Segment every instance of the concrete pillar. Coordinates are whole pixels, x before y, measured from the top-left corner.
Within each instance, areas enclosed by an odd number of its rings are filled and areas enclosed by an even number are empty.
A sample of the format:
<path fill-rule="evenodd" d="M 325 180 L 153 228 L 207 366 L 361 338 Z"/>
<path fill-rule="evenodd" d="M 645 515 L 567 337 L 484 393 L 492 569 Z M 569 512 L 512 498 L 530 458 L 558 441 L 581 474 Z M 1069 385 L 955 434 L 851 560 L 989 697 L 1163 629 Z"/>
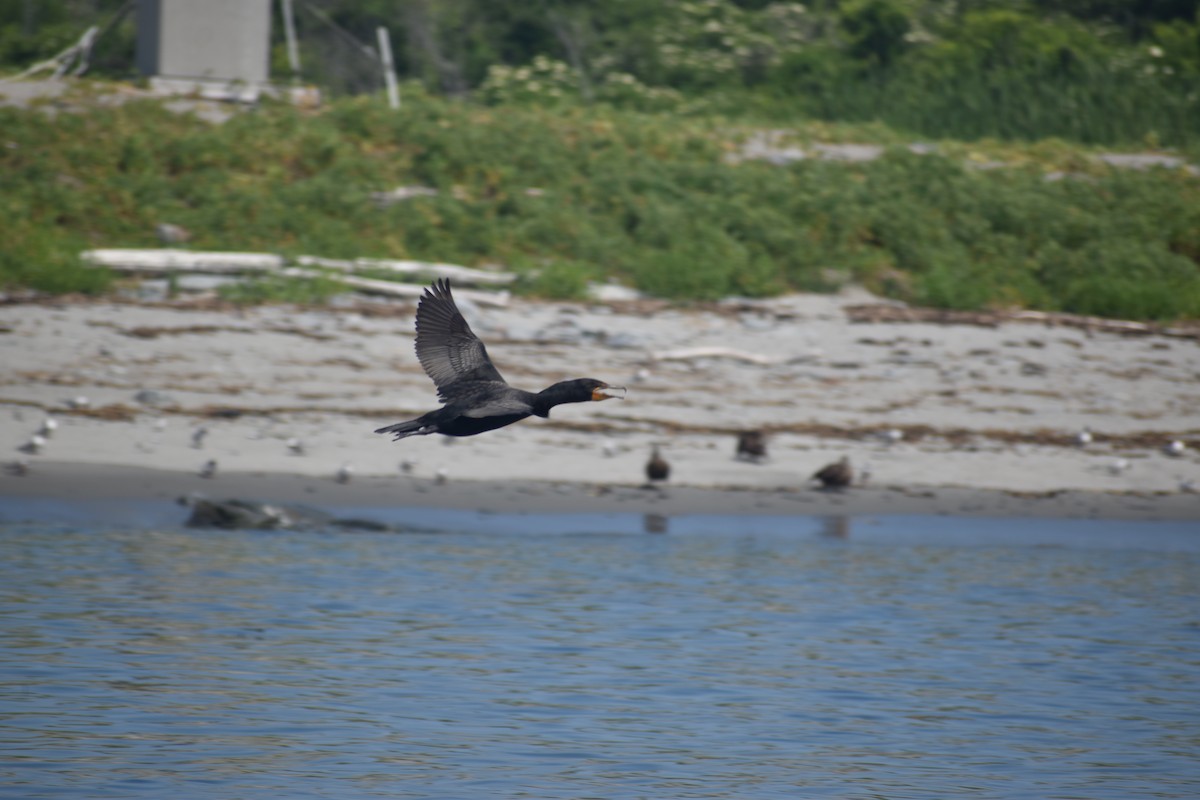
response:
<path fill-rule="evenodd" d="M 137 64 L 141 73 L 170 82 L 213 86 L 237 84 L 256 88 L 265 85 L 269 78 L 271 0 L 139 0 L 137 16 Z"/>

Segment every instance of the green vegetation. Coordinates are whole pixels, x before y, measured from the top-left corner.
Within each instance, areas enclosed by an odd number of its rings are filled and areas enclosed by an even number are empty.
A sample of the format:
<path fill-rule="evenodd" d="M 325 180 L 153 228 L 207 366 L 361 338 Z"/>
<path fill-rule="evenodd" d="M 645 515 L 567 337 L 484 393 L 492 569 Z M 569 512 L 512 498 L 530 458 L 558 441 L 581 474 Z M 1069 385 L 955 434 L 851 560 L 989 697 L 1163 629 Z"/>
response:
<path fill-rule="evenodd" d="M 550 0 L 534 3 L 500 3 L 488 0 L 307 0 L 295 4 L 304 79 L 333 92 L 362 93 L 380 89 L 378 66 L 354 40 L 372 46 L 379 25 L 389 28 L 401 78 L 421 82 L 430 93 L 547 107 L 595 102 L 636 110 L 794 121 L 880 122 L 915 135 L 938 139 L 1012 138 L 1031 141 L 1054 137 L 1090 144 L 1127 145 L 1148 140 L 1174 147 L 1200 144 L 1200 13 L 1195 0 L 820 0 L 805 3 L 764 0 L 608 0 L 602 3 Z M 19 68 L 53 55 L 75 41 L 89 24 L 105 29 L 91 60 L 92 74 L 133 79 L 134 22 L 124 0 L 0 0 L 0 67 Z M 272 69 L 281 78 L 290 74 L 281 25 L 276 17 Z"/>
<path fill-rule="evenodd" d="M 290 303 L 304 305 L 320 305 L 346 290 L 334 277 L 288 278 L 276 276 L 267 276 L 253 279 L 247 279 L 221 288 L 220 296 L 226 300 L 239 305 L 256 305 L 266 303 Z"/>
<path fill-rule="evenodd" d="M 1140 318 L 1200 317 L 1200 180 L 1184 169 L 1116 170 L 1091 157 L 1099 146 L 1173 151 L 1200 163 L 1200 15 L 1193 0 L 819 0 L 804 4 L 763 0 L 548 0 L 536 4 L 459 0 L 312 0 L 297 4 L 304 76 L 338 99 L 315 115 L 269 104 L 217 128 L 146 102 L 49 116 L 39 110 L 0 110 L 0 286 L 29 286 L 53 292 L 104 290 L 111 276 L 79 266 L 77 252 L 92 246 L 155 246 L 154 224 L 169 221 L 192 230 L 191 247 L 506 264 L 524 275 L 522 290 L 548 296 L 579 296 L 589 280 L 615 277 L 656 295 L 684 299 L 830 289 L 850 280 L 905 300 L 953 308 L 1015 305 Z M 11 73 L 62 50 L 92 23 L 106 28 L 90 62 L 93 74 L 132 78 L 132 22 L 123 0 L 0 0 L 0 66 Z M 893 148 L 877 161 L 855 164 L 808 160 L 785 166 L 731 159 L 751 134 L 783 128 L 798 142 L 866 142 Z M 377 25 L 388 25 L 404 84 L 404 109 L 390 113 L 377 98 L 378 67 L 351 41 L 373 42 Z M 335 289 L 332 280 L 302 283 L 266 281 L 236 290 L 236 300 L 320 299 Z M 379 209 L 370 193 L 405 185 L 433 187 L 439 192 Z M 275 74 L 287 75 L 280 25 L 276 25 Z M 913 155 L 905 146 L 919 140 L 937 143 L 933 154 Z"/>
<path fill-rule="evenodd" d="M 4 146 L 0 151 L 0 283 L 58 291 L 103 289 L 102 274 L 78 267 L 76 254 L 87 247 L 156 246 L 155 224 L 168 221 L 189 228 L 195 249 L 258 249 L 282 253 L 427 259 L 467 264 L 502 263 L 528 275 L 527 290 L 556 297 L 578 295 L 589 278 L 616 277 L 655 295 L 684 299 L 770 294 L 789 289 L 826 289 L 851 279 L 898 298 L 957 309 L 1017 305 L 1137 318 L 1200 317 L 1200 181 L 1184 170 L 1118 171 L 1089 158 L 1081 149 L 1052 141 L 1032 146 L 944 143 L 937 154 L 916 155 L 897 145 L 875 162 L 843 163 L 812 159 L 785 166 L 728 159 L 750 131 L 718 118 L 681 118 L 596 107 L 476 106 L 430 97 L 409 85 L 401 114 L 372 99 L 346 99 L 315 115 L 272 104 L 216 127 L 146 102 L 50 116 L 39 110 L 0 109 Z M 435 187 L 439 193 L 379 208 L 370 193 L 406 185 Z M 880 130 L 813 126 L 799 128 L 800 137 L 880 139 Z M 266 283 L 243 292 L 242 300 L 279 295 L 283 289 Z M 330 284 L 321 282 L 289 290 L 306 299 L 323 296 Z M 995 161 L 1011 165 L 983 170 L 970 165 Z"/>
<path fill-rule="evenodd" d="M 540 51 L 519 64 L 493 63 L 480 84 L 480 94 L 493 102 L 551 105 L 591 98 L 624 107 L 695 114 L 722 113 L 783 121 L 801 118 L 849 122 L 879 121 L 923 137 L 971 139 L 994 137 L 1032 140 L 1055 136 L 1086 143 L 1127 144 L 1148 139 L 1171 145 L 1195 144 L 1200 137 L 1200 18 L 1183 4 L 1147 2 L 1124 30 L 1112 22 L 1120 7 L 1104 8 L 1105 3 L 939 3 L 914 0 L 859 0 L 841 3 L 740 3 L 700 0 L 663 5 L 639 20 L 640 37 L 622 36 L 573 70 L 562 57 Z"/>

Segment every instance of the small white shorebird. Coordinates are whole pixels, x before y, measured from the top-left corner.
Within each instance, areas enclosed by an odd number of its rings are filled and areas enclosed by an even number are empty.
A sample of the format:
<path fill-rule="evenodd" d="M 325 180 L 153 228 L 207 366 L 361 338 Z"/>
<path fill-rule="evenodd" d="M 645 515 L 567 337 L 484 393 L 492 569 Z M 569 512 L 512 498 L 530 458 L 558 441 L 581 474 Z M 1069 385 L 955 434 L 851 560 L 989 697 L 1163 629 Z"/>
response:
<path fill-rule="evenodd" d="M 354 468 L 352 464 L 345 462 L 338 469 L 335 476 L 336 481 L 340 484 L 344 484 L 349 483 L 354 473 Z"/>
<path fill-rule="evenodd" d="M 46 444 L 46 440 L 41 434 L 33 434 L 27 443 L 17 448 L 22 452 L 30 454 L 38 454 Z"/>
<path fill-rule="evenodd" d="M 199 472 L 199 476 L 206 479 L 210 479 L 216 477 L 218 466 L 216 459 L 208 459 L 202 466 Z"/>
<path fill-rule="evenodd" d="M 1094 438 L 1090 428 L 1085 427 L 1074 435 L 1074 444 L 1080 447 L 1085 447 L 1091 444 Z"/>
<path fill-rule="evenodd" d="M 1173 457 L 1179 457 L 1183 456 L 1187 448 L 1185 443 L 1181 440 L 1177 439 L 1171 441 L 1164 445 L 1163 452 L 1167 455 Z"/>
<path fill-rule="evenodd" d="M 208 434 L 208 429 L 204 427 L 199 427 L 193 431 L 191 439 L 191 447 L 195 449 L 201 449 Z"/>
<path fill-rule="evenodd" d="M 58 421 L 52 417 L 46 417 L 42 424 L 38 429 L 37 434 L 47 439 L 53 436 L 58 427 Z"/>
<path fill-rule="evenodd" d="M 306 447 L 303 441 L 296 437 L 291 437 L 286 442 L 286 446 L 291 454 L 297 456 L 302 456 L 306 454 Z"/>

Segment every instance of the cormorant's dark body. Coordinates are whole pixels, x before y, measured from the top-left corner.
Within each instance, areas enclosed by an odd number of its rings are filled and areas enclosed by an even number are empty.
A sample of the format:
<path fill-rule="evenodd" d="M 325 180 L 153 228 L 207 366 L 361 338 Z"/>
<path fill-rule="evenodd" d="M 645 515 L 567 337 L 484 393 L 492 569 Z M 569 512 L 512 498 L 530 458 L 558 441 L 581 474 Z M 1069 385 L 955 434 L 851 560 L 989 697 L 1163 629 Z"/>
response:
<path fill-rule="evenodd" d="M 513 414 L 481 418 L 472 418 L 462 413 L 460 409 L 453 406 L 447 406 L 410 421 L 396 424 L 379 429 L 376 433 L 394 433 L 396 439 L 411 435 L 416 435 L 436 432 L 444 435 L 458 437 L 470 436 L 489 431 L 517 422 L 530 415 L 524 414 Z"/>
<path fill-rule="evenodd" d="M 549 417 L 550 411 L 556 405 L 606 399 L 613 396 L 604 382 L 588 378 L 559 382 L 536 394 L 511 387 L 502 377 L 489 358 L 484 345 L 473 333 L 455 304 L 448 280 L 442 279 L 426 290 L 418 306 L 416 348 L 418 359 L 438 390 L 439 397 L 445 405 L 418 418 L 380 428 L 376 433 L 393 433 L 395 439 L 434 433 L 456 437 L 471 436 L 509 425 L 530 416 Z"/>

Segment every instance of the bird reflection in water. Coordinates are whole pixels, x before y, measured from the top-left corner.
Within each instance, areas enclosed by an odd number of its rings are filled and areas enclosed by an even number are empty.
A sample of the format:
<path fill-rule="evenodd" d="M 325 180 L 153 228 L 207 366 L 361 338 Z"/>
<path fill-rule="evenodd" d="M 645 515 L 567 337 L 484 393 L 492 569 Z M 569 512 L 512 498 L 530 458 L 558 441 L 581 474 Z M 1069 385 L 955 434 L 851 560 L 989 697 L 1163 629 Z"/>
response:
<path fill-rule="evenodd" d="M 848 539 L 850 535 L 850 518 L 842 515 L 822 517 L 819 534 L 822 538 L 837 539 Z"/>
<path fill-rule="evenodd" d="M 669 517 L 665 515 L 656 513 L 648 513 L 643 516 L 643 529 L 645 533 L 656 534 L 664 534 L 669 532 Z"/>

